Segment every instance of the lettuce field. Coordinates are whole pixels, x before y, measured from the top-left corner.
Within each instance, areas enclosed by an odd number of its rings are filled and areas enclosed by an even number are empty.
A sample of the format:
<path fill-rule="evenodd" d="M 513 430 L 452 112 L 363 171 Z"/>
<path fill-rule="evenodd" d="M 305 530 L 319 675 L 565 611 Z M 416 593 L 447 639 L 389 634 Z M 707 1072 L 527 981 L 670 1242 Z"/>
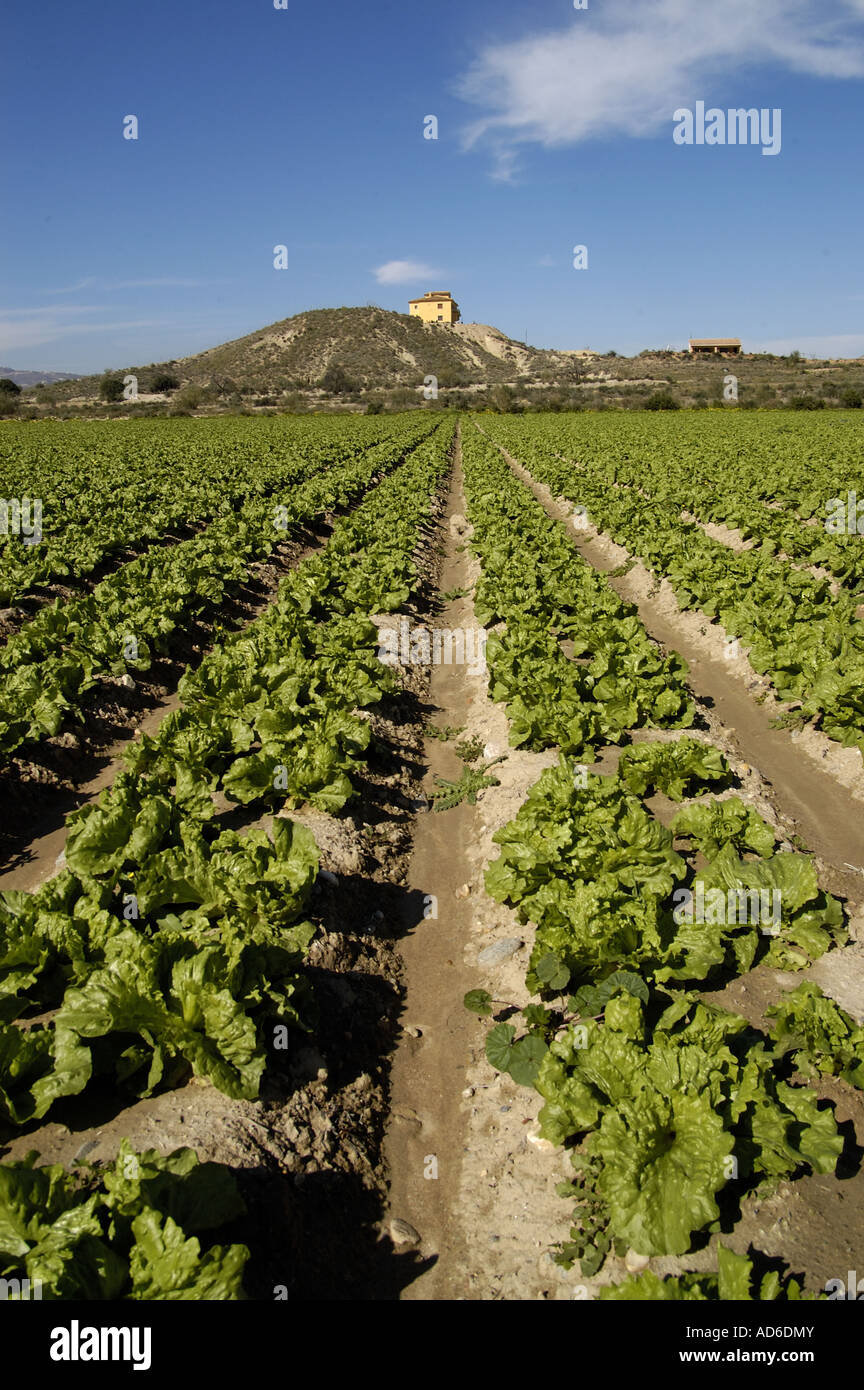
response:
<path fill-rule="evenodd" d="M 0 423 L 0 1276 L 13 1297 L 50 1300 L 519 1299 L 760 1301 L 839 1298 L 864 1222 L 864 490 L 862 413 L 721 412 L 465 415 L 425 410 L 396 415 Z"/>

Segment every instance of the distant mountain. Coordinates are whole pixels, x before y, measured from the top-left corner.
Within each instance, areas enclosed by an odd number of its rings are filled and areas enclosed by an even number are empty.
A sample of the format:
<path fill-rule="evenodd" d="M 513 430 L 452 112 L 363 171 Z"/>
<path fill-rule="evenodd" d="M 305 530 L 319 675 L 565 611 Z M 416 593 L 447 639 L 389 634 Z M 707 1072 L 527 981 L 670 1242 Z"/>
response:
<path fill-rule="evenodd" d="M 0 366 L 0 378 L 9 378 L 21 387 L 30 387 L 42 384 L 51 384 L 63 381 L 81 379 L 80 374 L 21 370 Z"/>

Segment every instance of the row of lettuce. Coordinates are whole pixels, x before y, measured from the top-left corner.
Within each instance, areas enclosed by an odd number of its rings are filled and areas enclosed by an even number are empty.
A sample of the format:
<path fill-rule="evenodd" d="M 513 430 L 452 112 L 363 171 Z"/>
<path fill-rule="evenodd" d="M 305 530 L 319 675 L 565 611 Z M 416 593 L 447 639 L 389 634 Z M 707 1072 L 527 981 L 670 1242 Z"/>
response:
<path fill-rule="evenodd" d="M 430 431 L 427 421 L 410 417 L 389 430 L 384 440 L 368 446 L 357 439 L 353 452 L 343 447 L 337 460 L 325 447 L 311 451 L 302 466 L 295 463 L 281 471 L 274 461 L 250 473 L 242 500 L 191 538 L 166 546 L 153 546 L 106 577 L 92 591 L 70 601 L 57 600 L 44 607 L 0 648 L 0 749 L 8 754 L 25 745 L 56 735 L 70 719 L 84 715 L 88 693 L 103 679 L 148 670 L 155 655 L 165 653 L 174 633 L 219 608 L 228 595 L 235 594 L 248 582 L 253 566 L 265 559 L 301 524 L 358 498 L 375 477 L 392 469 L 413 445 Z"/>
<path fill-rule="evenodd" d="M 740 639 L 753 669 L 768 676 L 779 699 L 791 703 L 796 721 L 809 721 L 843 746 L 864 748 L 864 624 L 857 614 L 858 599 L 850 588 L 834 593 L 830 581 L 806 572 L 767 548 L 736 552 L 708 535 L 698 523 L 681 520 L 682 493 L 670 496 L 655 485 L 650 461 L 645 463 L 638 454 L 625 468 L 600 451 L 590 454 L 577 425 L 563 425 L 547 417 L 528 423 L 497 419 L 488 427 L 493 438 L 518 458 L 535 479 L 586 512 L 589 521 L 638 558 L 658 577 L 668 580 L 680 605 L 717 620 L 730 638 Z M 849 536 L 850 546 L 860 548 L 861 536 Z M 629 479 L 631 486 L 615 486 Z M 688 495 L 691 507 L 699 504 Z"/>
<path fill-rule="evenodd" d="M 362 448 L 386 441 L 395 422 L 352 417 L 247 419 L 3 422 L 0 426 L 0 608 L 34 594 L 43 585 L 88 577 L 99 568 L 160 543 L 165 536 L 230 516 L 250 493 L 263 494 L 293 485 L 332 463 L 347 462 Z"/>
<path fill-rule="evenodd" d="M 491 697 L 506 702 L 513 744 L 537 751 L 559 746 L 559 766 L 545 770 L 513 821 L 495 833 L 501 856 L 486 870 L 486 891 L 535 928 L 526 984 L 538 1001 L 522 1008 L 518 1026 L 509 1007 L 486 1035 L 489 1062 L 541 1093 L 541 1137 L 572 1149 L 574 1179 L 560 1190 L 575 1201 L 571 1238 L 556 1255 L 568 1267 L 578 1259 L 584 1277 L 598 1273 L 610 1251 L 647 1257 L 685 1255 L 709 1234 L 732 1229 L 746 1196 L 804 1172 L 834 1173 L 843 1145 L 833 1113 L 800 1078 L 833 1073 L 858 1086 L 864 1076 L 864 1032 L 811 982 L 800 985 L 777 1005 L 769 1035 L 700 996 L 761 962 L 798 971 L 846 938 L 842 904 L 821 889 L 810 857 L 780 850 L 773 827 L 730 790 L 734 778 L 723 755 L 700 738 L 671 735 L 695 719 L 684 662 L 654 649 L 636 615 L 584 561 L 488 438 L 474 428 L 462 444 L 469 515 L 483 575 L 477 586 L 477 616 L 496 628 L 487 641 Z M 652 1272 L 600 1290 L 600 1298 L 796 1298 L 804 1296 L 797 1280 L 755 1279 L 747 1258 L 721 1247 L 717 1274 L 660 1279 Z M 588 765 L 605 745 L 628 744 L 636 729 L 655 729 L 651 740 L 622 748 L 614 775 L 594 775 Z M 687 801 L 667 829 L 645 803 L 659 793 L 672 802 Z M 497 1009 L 487 991 L 476 990 L 465 1001 L 477 1013 L 490 1017 Z"/>
<path fill-rule="evenodd" d="M 454 426 L 444 422 L 334 527 L 329 543 L 284 578 L 274 603 L 245 630 L 227 637 L 180 684 L 182 707 L 128 750 L 126 768 L 97 800 L 69 817 L 65 868 L 34 893 L 5 892 L 0 900 L 0 1103 L 6 1125 L 24 1125 L 47 1115 L 54 1103 L 100 1084 L 129 1099 L 150 1095 L 195 1074 L 235 1098 L 257 1098 L 275 1026 L 314 1028 L 314 1005 L 302 961 L 316 930 L 308 903 L 319 870 L 316 844 L 308 829 L 276 813 L 271 826 L 240 833 L 224 828 L 218 807 L 239 804 L 263 813 L 302 801 L 328 811 L 339 810 L 357 789 L 370 741 L 370 724 L 361 712 L 398 687 L 393 670 L 378 659 L 378 629 L 369 617 L 402 608 L 418 581 L 414 555 L 449 460 Z M 89 1195 L 76 1178 L 60 1175 L 55 1184 L 79 1213 L 46 1224 L 16 1218 L 16 1238 L 5 1240 L 0 1219 L 0 1263 L 6 1275 L 43 1279 L 43 1297 L 237 1297 L 242 1259 L 232 1250 L 208 1258 L 207 1269 L 193 1269 L 195 1228 L 156 1201 L 145 1221 L 117 1226 L 110 1201 Z M 87 1294 L 69 1293 L 67 1246 L 94 1249 L 99 1273 Z M 31 1183 L 26 1164 L 0 1166 L 0 1195 Z M 123 1276 L 90 1241 L 113 1244 L 117 1230 L 128 1266 Z M 190 1268 L 177 1293 L 163 1293 L 175 1256 Z M 55 1280 L 39 1252 L 46 1240 L 63 1246 Z"/>
<path fill-rule="evenodd" d="M 675 418 L 614 413 L 547 419 L 552 446 L 581 468 L 612 483 L 643 489 L 655 500 L 671 503 L 701 520 L 739 527 L 745 538 L 757 540 L 766 554 L 779 553 L 796 562 L 824 567 L 855 596 L 864 593 L 864 493 L 861 488 L 861 457 L 864 446 L 864 420 L 852 413 L 829 420 L 769 413 L 755 415 L 730 412 Z"/>

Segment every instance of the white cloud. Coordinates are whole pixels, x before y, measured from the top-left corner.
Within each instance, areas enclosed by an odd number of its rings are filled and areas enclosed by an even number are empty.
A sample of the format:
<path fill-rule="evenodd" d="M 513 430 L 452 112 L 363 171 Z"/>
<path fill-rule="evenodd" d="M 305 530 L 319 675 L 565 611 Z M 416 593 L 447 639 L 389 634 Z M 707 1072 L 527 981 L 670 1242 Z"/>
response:
<path fill-rule="evenodd" d="M 546 254 L 537 260 L 536 265 L 542 268 L 553 268 L 557 263 L 552 255 Z"/>
<path fill-rule="evenodd" d="M 410 283 L 417 281 L 425 281 L 437 279 L 447 275 L 446 271 L 429 266 L 424 263 L 410 260 L 392 260 L 378 267 L 374 271 L 378 283 L 383 285 Z"/>
<path fill-rule="evenodd" d="M 492 177 L 512 177 L 514 146 L 529 142 L 559 147 L 594 138 L 653 136 L 667 124 L 671 132 L 673 111 L 701 99 L 723 106 L 724 83 L 748 67 L 776 67 L 823 78 L 855 78 L 864 74 L 864 0 L 724 0 L 722 6 L 683 0 L 605 0 L 601 7 L 576 14 L 566 29 L 487 46 L 457 83 L 458 94 L 484 112 L 465 132 L 466 148 L 484 139 L 492 146 L 496 163 Z M 767 105 L 755 92 L 748 104 Z"/>

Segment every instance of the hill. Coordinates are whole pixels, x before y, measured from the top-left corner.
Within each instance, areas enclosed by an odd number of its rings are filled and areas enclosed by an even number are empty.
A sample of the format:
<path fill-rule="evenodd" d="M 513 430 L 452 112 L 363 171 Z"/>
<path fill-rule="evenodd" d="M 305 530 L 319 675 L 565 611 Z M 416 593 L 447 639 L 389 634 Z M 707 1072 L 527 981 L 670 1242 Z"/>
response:
<path fill-rule="evenodd" d="M 79 376 L 73 373 L 62 373 L 34 370 L 21 370 L 0 366 L 0 378 L 9 378 L 22 388 L 45 384 L 53 384 L 61 382 L 80 380 Z"/>
<path fill-rule="evenodd" d="M 639 408 L 650 405 L 704 406 L 721 401 L 725 374 L 731 370 L 740 378 L 742 406 L 799 406 L 803 408 L 859 404 L 864 398 L 864 362 L 806 361 L 797 354 L 779 358 L 765 354 L 729 359 L 696 358 L 673 350 L 647 350 L 632 358 L 586 350 L 540 349 L 510 338 L 494 326 L 476 323 L 424 324 L 419 318 L 371 306 L 308 310 L 195 355 L 145 366 L 118 366 L 115 376 L 136 375 L 139 399 L 106 404 L 99 399 L 101 378 L 95 375 L 32 388 L 5 411 L 48 413 L 147 413 L 254 410 L 399 409 L 431 404 L 422 395 L 426 377 L 437 378 L 440 406 L 501 410 Z M 163 391 L 159 377 L 174 383 Z"/>
<path fill-rule="evenodd" d="M 312 310 L 276 323 L 234 341 L 177 362 L 175 367 L 189 380 L 201 385 L 226 376 L 239 385 L 253 384 L 265 390 L 315 387 L 328 373 L 341 372 L 353 388 L 368 390 L 421 385 L 426 375 L 435 375 L 442 387 L 500 383 L 518 377 L 531 377 L 544 368 L 564 370 L 573 364 L 573 354 L 534 349 L 514 341 L 495 328 L 477 324 L 429 325 L 411 316 L 369 306 L 363 307 Z"/>
<path fill-rule="evenodd" d="M 516 380 L 576 380 L 579 353 L 532 348 L 511 339 L 494 327 L 478 324 L 426 325 L 417 318 L 371 306 L 310 310 L 192 356 L 143 366 L 117 367 L 117 375 L 136 374 L 141 392 L 147 394 L 150 381 L 160 373 L 170 372 L 185 387 L 191 386 L 225 395 L 230 393 L 268 395 L 291 391 L 322 391 L 327 395 L 422 389 L 425 376 L 434 375 L 442 389 L 490 386 Z M 91 375 L 57 389 L 57 400 L 98 396 L 100 377 Z"/>

